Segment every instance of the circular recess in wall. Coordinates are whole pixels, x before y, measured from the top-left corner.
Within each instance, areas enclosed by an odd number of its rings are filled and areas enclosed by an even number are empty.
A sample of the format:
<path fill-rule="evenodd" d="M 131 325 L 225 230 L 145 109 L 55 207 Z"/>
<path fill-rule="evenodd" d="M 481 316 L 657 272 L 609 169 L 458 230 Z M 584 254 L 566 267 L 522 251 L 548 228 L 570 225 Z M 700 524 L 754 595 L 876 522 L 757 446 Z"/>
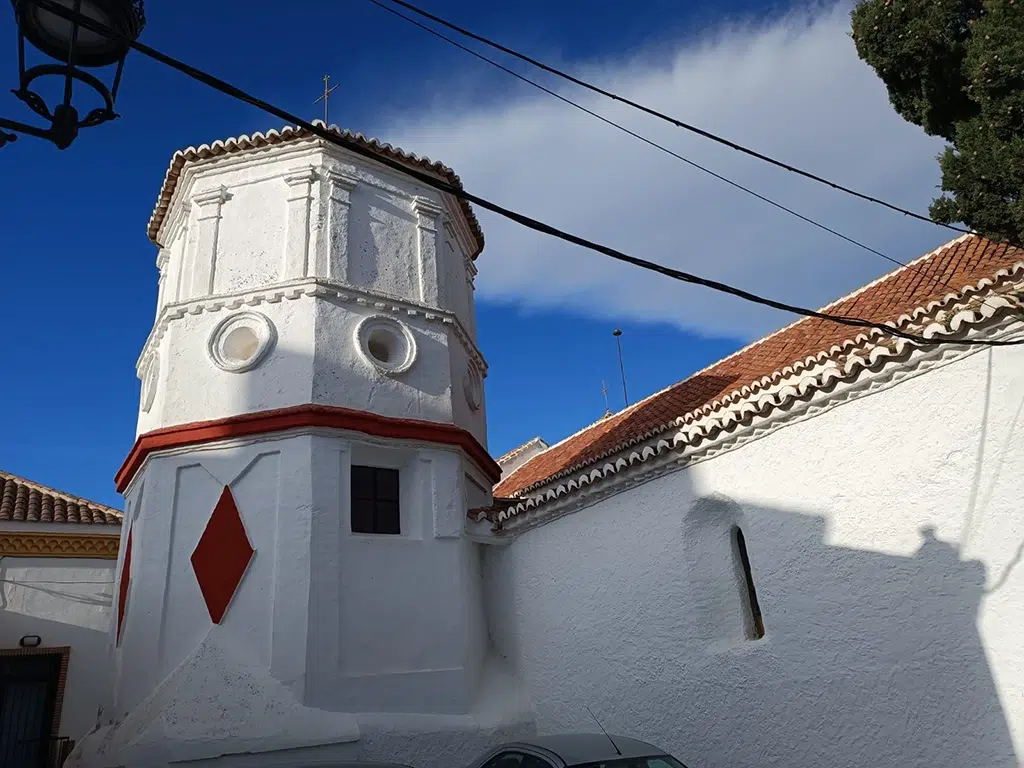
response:
<path fill-rule="evenodd" d="M 473 411 L 477 410 L 481 407 L 483 392 L 483 385 L 481 373 L 477 367 L 473 362 L 468 362 L 466 371 L 463 378 L 463 387 L 465 396 L 468 404 Z"/>
<path fill-rule="evenodd" d="M 141 390 L 141 404 L 143 412 L 149 412 L 154 402 L 156 393 L 160 362 L 158 353 L 153 352 L 144 363 L 140 374 L 140 378 L 142 383 Z"/>
<path fill-rule="evenodd" d="M 409 328 L 394 318 L 383 315 L 375 315 L 364 318 L 358 325 L 355 334 L 356 346 L 363 358 L 376 369 L 386 374 L 396 374 L 408 371 L 416 360 L 417 348 L 415 338 Z"/>
<path fill-rule="evenodd" d="M 231 372 L 243 372 L 255 368 L 267 355 L 276 341 L 276 331 L 270 320 L 260 313 L 252 312 L 241 312 L 229 316 L 220 322 L 213 330 L 208 345 L 209 354 L 215 365 L 223 370 Z"/>

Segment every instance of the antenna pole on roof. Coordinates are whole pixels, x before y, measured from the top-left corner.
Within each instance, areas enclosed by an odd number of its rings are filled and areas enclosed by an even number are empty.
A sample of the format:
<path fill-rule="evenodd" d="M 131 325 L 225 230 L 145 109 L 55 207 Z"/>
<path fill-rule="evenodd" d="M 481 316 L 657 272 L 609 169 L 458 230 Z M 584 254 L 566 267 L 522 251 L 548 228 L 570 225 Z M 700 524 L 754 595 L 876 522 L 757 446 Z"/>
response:
<path fill-rule="evenodd" d="M 322 95 L 314 101 L 314 105 L 322 101 L 324 106 L 324 120 L 325 126 L 329 124 L 329 115 L 328 104 L 329 98 L 332 93 L 339 85 L 329 86 L 330 75 L 326 75 L 322 78 L 324 83 L 324 91 Z"/>
<path fill-rule="evenodd" d="M 611 412 L 609 403 L 608 398 L 608 388 L 606 382 L 602 379 L 602 391 L 606 407 L 605 416 L 606 417 L 610 416 L 612 412 Z"/>
<path fill-rule="evenodd" d="M 623 393 L 625 405 L 627 408 L 629 405 L 629 401 L 627 391 L 622 352 L 621 342 L 620 338 L 622 334 L 621 329 L 615 329 L 612 334 L 616 339 L 617 344 Z"/>
<path fill-rule="evenodd" d="M 589 707 L 586 707 L 587 711 L 598 725 L 602 733 L 609 741 L 612 745 L 615 751 L 617 756 L 621 757 L 622 753 L 617 746 L 614 741 L 601 724 Z"/>

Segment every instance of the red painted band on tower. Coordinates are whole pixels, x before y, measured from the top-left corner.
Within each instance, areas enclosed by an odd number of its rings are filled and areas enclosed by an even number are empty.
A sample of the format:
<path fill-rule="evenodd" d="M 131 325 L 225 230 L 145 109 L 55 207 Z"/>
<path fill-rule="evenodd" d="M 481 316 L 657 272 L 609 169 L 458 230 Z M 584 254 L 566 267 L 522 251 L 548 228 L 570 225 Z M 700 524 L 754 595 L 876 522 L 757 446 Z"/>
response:
<path fill-rule="evenodd" d="M 483 446 L 467 431 L 455 425 L 383 416 L 340 407 L 319 405 L 297 406 L 163 428 L 139 436 L 115 477 L 116 490 L 121 494 L 128 487 L 150 453 L 222 440 L 301 428 L 324 428 L 353 431 L 380 437 L 442 444 L 462 448 L 493 484 L 501 478 L 501 469 Z"/>

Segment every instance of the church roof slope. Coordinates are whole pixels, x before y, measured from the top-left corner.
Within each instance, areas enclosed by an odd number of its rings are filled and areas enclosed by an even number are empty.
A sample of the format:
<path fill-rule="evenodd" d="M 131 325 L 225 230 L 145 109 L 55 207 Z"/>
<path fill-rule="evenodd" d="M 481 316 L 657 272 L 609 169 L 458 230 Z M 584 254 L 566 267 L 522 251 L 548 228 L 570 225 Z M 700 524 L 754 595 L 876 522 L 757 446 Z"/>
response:
<path fill-rule="evenodd" d="M 147 234 L 153 243 L 159 245 L 157 238 L 174 195 L 179 178 L 188 163 L 294 142 L 319 140 L 317 136 L 304 128 L 296 126 L 288 126 L 279 131 L 271 130 L 264 134 L 259 132 L 180 150 L 174 153 L 161 188 L 155 208 L 148 225 Z M 386 158 L 396 160 L 413 168 L 435 174 L 440 179 L 462 190 L 462 180 L 452 169 L 440 162 L 421 157 L 375 139 L 333 125 L 327 126 L 317 119 L 313 124 Z M 484 236 L 478 220 L 470 204 L 464 200 L 459 200 L 459 204 L 467 220 L 476 243 L 475 252 L 470 255 L 475 259 L 484 248 Z"/>
<path fill-rule="evenodd" d="M 87 524 L 110 526 L 121 526 L 124 513 L 113 508 L 70 495 L 5 472 L 0 471 L 0 521 Z"/>
<path fill-rule="evenodd" d="M 815 318 L 803 318 L 676 384 L 586 428 L 530 459 L 494 487 L 494 497 L 518 497 L 670 428 L 679 419 L 698 410 L 716 407 L 724 398 L 798 362 L 853 341 L 865 331 Z M 898 269 L 821 309 L 826 312 L 863 318 L 881 323 L 895 321 L 919 308 L 993 276 L 1001 270 L 1024 265 L 1024 250 L 1004 244 L 997 244 L 976 235 L 965 235 Z"/>

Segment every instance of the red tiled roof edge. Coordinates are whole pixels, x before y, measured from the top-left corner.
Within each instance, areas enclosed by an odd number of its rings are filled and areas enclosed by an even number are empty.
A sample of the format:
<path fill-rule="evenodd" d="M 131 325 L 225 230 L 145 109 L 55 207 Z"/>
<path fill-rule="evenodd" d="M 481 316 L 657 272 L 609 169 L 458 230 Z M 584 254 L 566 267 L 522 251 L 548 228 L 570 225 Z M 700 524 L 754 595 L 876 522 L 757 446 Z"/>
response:
<path fill-rule="evenodd" d="M 156 245 L 160 245 L 157 239 L 181 175 L 188 163 L 291 142 L 319 140 L 316 135 L 299 126 L 288 126 L 281 130 L 271 130 L 266 133 L 257 132 L 184 149 L 174 153 L 160 190 L 155 208 L 147 227 L 148 238 Z M 328 129 L 332 134 L 351 141 L 382 156 L 435 174 L 442 180 L 462 190 L 462 180 L 452 169 L 440 162 L 421 157 L 370 137 L 334 126 L 327 126 L 317 119 L 314 124 Z M 470 257 L 474 259 L 482 252 L 485 244 L 483 232 L 471 206 L 466 200 L 458 200 L 460 207 L 466 218 L 477 247 Z"/>
<path fill-rule="evenodd" d="M 5 472 L 0 471 L 0 521 L 85 524 L 120 526 L 123 519 L 123 513 L 113 508 L 70 495 Z"/>
<path fill-rule="evenodd" d="M 885 335 L 880 331 L 860 332 L 824 321 L 803 318 L 757 341 L 683 380 L 642 400 L 612 417 L 595 422 L 531 458 L 494 488 L 495 496 L 523 498 L 526 494 L 681 424 L 707 414 L 778 380 L 811 359 L 819 362 L 873 337 Z M 899 325 L 911 324 L 940 305 L 956 301 L 968 293 L 987 290 L 998 271 L 1008 272 L 1008 266 L 1024 270 L 1024 250 L 990 242 L 976 235 L 965 235 L 941 246 L 935 250 L 827 305 L 823 311 L 842 306 L 845 314 L 859 314 L 849 309 L 887 285 L 897 288 L 900 280 L 911 282 L 910 290 L 900 294 L 899 311 L 892 307 L 884 307 L 883 315 L 869 318 Z M 772 355 L 762 349 L 774 340 L 781 340 L 786 351 L 797 345 L 787 344 L 786 335 L 803 326 L 809 326 L 812 331 L 824 324 L 834 330 L 831 339 L 826 333 L 820 343 L 771 366 L 764 374 L 745 378 L 740 387 L 735 377 L 725 387 L 704 397 L 692 398 L 688 408 L 666 409 L 660 401 L 726 364 L 751 358 L 750 362 L 767 364 Z M 971 281 L 956 290 L 927 290 L 928 284 L 921 280 L 922 269 L 938 263 L 940 273 L 953 264 L 951 278 Z M 660 420 L 643 419 L 645 409 L 661 414 Z M 621 434 L 639 420 L 643 428 L 635 428 L 627 435 Z M 601 439 L 607 435 L 623 437 L 613 442 Z M 882 298 L 893 299 L 891 291 Z M 601 446 L 601 451 L 592 450 L 595 445 Z"/>

